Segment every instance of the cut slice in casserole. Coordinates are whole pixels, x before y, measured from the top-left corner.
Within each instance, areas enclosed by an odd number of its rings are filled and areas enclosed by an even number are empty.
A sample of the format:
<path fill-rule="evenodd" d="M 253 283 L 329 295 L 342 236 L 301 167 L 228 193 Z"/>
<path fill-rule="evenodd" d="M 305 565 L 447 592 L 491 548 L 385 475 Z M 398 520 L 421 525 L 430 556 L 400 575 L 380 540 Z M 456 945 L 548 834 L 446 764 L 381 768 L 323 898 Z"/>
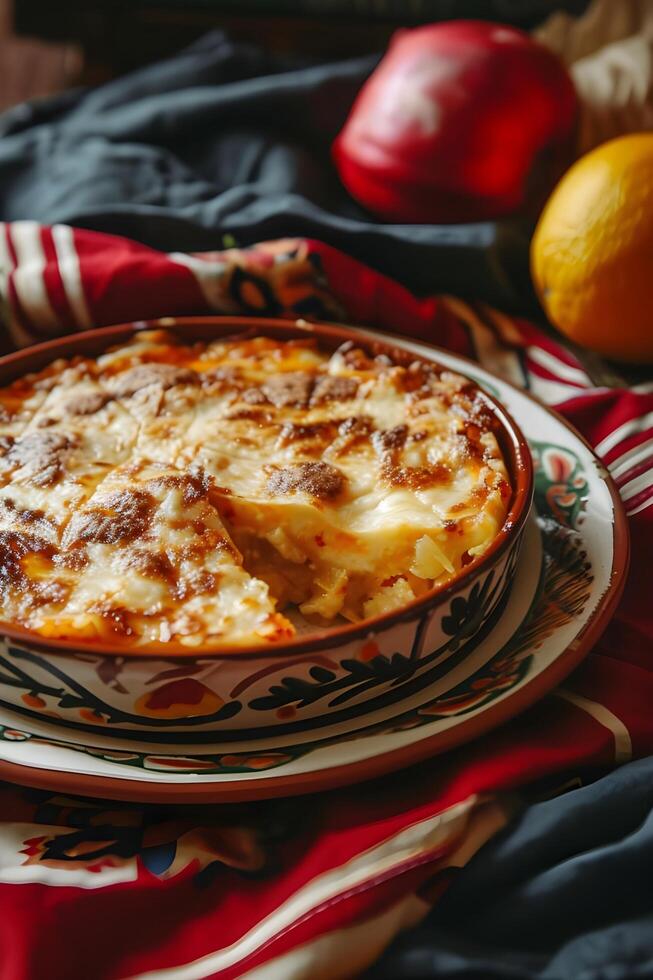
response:
<path fill-rule="evenodd" d="M 178 471 L 157 463 L 135 462 L 117 468 L 97 488 L 85 505 L 73 514 L 62 536 L 60 554 L 68 568 L 76 571 L 64 604 L 43 623 L 41 631 L 68 636 L 82 635 L 154 644 L 167 642 L 173 637 L 191 647 L 208 644 L 252 642 L 253 637 L 274 642 L 292 636 L 292 626 L 276 611 L 265 583 L 248 574 L 212 499 L 212 482 L 199 470 Z"/>

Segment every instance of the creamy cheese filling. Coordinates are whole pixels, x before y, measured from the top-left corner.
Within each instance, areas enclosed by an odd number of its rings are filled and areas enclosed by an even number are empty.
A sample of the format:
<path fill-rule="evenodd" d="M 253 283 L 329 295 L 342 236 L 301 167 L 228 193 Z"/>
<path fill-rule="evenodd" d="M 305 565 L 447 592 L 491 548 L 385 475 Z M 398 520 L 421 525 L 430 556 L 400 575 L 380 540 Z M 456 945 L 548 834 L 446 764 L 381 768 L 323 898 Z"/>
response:
<path fill-rule="evenodd" d="M 354 622 L 396 609 L 449 579 L 487 549 L 503 525 L 512 491 L 496 434 L 500 425 L 475 386 L 466 379 L 426 362 L 398 363 L 347 344 L 329 356 L 310 340 L 278 341 L 263 337 L 187 345 L 167 331 L 148 331 L 98 358 L 61 361 L 0 391 L 0 617 L 49 636 L 97 638 L 146 649 L 173 642 L 196 648 L 275 642 L 292 637 L 295 628 L 282 611 L 296 608 L 315 626 L 346 620 Z"/>

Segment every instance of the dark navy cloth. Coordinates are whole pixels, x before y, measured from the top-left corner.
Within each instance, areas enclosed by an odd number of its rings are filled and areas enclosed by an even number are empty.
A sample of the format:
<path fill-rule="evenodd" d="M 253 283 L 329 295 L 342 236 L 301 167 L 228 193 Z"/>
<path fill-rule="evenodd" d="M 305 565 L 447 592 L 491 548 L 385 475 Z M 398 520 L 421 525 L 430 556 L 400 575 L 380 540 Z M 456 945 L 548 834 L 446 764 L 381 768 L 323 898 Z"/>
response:
<path fill-rule="evenodd" d="M 422 293 L 453 292 L 512 307 L 517 300 L 514 283 L 525 261 L 524 238 L 518 231 L 490 223 L 461 226 L 414 226 L 381 224 L 360 209 L 344 191 L 329 157 L 331 142 L 343 124 L 357 91 L 379 59 L 371 56 L 329 64 L 310 65 L 272 57 L 252 46 L 234 43 L 220 33 L 212 33 L 172 59 L 124 76 L 92 91 L 69 93 L 41 103 L 20 106 L 0 117 L 0 220 L 35 219 L 47 225 L 58 222 L 125 235 L 163 250 L 209 250 L 223 247 L 225 234 L 240 246 L 278 237 L 311 236 L 339 248 Z"/>
<path fill-rule="evenodd" d="M 508 978 L 519 980 L 624 980 L 653 977 L 653 757 L 629 764 L 586 786 L 529 807 L 499 835 L 486 844 L 454 880 L 425 923 L 398 939 L 366 976 L 366 980 L 426 980 L 472 980 Z"/>

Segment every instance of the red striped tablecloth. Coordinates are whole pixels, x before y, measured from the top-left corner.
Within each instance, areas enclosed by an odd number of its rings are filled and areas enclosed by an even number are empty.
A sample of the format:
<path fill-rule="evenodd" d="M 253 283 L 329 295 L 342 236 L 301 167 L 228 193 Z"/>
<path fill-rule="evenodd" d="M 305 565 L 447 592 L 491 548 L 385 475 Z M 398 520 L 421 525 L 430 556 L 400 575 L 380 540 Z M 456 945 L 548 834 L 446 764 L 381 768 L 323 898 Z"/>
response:
<path fill-rule="evenodd" d="M 630 576 L 618 612 L 598 645 L 564 687 L 494 734 L 406 773 L 321 796 L 243 806 L 194 808 L 129 805 L 74 799 L 0 783 L 0 980 L 64 980 L 144 977 L 160 980 L 245 976 L 259 980 L 353 976 L 371 961 L 399 930 L 419 920 L 446 886 L 449 878 L 508 819 L 518 797 L 532 784 L 573 787 L 580 777 L 653 752 L 653 619 L 649 563 L 653 550 L 653 383 L 620 389 L 596 388 L 571 353 L 528 323 L 447 297 L 415 298 L 401 286 L 320 242 L 291 239 L 204 255 L 164 254 L 125 239 L 59 226 L 44 228 L 31 221 L 0 225 L 0 292 L 4 329 L 12 344 L 22 346 L 65 332 L 130 320 L 189 313 L 240 313 L 344 320 L 415 335 L 471 357 L 560 410 L 597 449 L 617 483 L 629 517 L 633 544 Z"/>

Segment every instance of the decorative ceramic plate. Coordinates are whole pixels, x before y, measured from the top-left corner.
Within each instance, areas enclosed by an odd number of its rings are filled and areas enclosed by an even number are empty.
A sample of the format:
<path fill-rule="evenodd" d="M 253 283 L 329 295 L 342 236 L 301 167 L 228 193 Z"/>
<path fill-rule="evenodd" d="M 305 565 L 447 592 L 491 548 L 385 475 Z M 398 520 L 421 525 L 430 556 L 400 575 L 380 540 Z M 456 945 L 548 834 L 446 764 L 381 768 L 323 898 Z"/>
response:
<path fill-rule="evenodd" d="M 0 708 L 0 776 L 25 784 L 109 798 L 167 802 L 240 801 L 326 789 L 378 776 L 461 744 L 507 720 L 546 694 L 576 666 L 602 632 L 620 596 L 628 565 L 628 530 L 619 497 L 604 467 L 572 428 L 529 396 L 461 358 L 402 340 L 401 345 L 470 375 L 495 395 L 518 420 L 531 447 L 535 465 L 535 514 L 526 532 L 515 581 L 502 613 L 489 624 L 484 638 L 468 656 L 448 658 L 446 668 L 413 692 L 404 689 L 400 698 L 388 697 L 368 711 L 321 728 L 262 738 L 190 746 L 176 742 L 154 745 L 101 734 L 79 732 Z"/>

